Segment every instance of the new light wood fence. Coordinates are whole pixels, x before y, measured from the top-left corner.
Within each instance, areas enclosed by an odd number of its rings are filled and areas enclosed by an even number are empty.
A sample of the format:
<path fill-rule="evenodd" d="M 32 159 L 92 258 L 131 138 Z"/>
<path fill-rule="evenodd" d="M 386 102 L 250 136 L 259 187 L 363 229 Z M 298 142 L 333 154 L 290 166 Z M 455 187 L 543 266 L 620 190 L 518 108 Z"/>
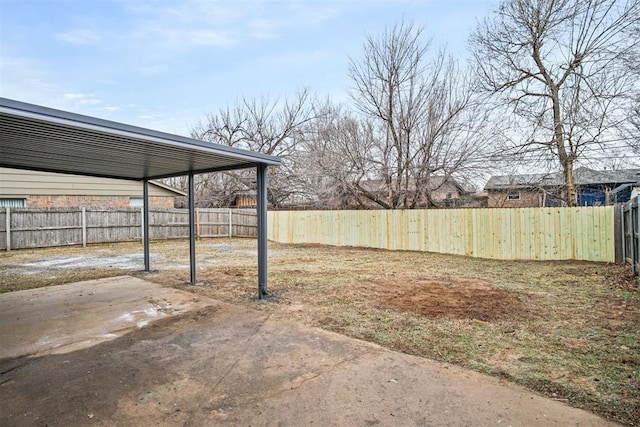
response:
<path fill-rule="evenodd" d="M 281 211 L 269 212 L 269 239 L 284 243 L 315 243 L 333 245 L 423 251 L 496 259 L 551 260 L 564 260 L 568 259 L 615 262 L 614 206 L 601 207 L 492 209 L 362 211 Z"/>
<path fill-rule="evenodd" d="M 269 211 L 269 240 L 285 243 L 316 243 L 333 245 L 436 252 L 497 259 L 561 260 L 568 259 L 613 262 L 615 258 L 614 207 L 492 209 L 361 211 Z M 7 208 L 0 210 L 0 250 L 25 248 L 141 240 L 142 236 L 142 209 L 39 209 Z M 224 236 L 257 237 L 257 219 L 255 210 L 196 209 L 196 234 L 200 237 L 217 237 Z M 150 239 L 188 238 L 188 211 L 176 209 L 151 209 L 150 214 Z"/>
<path fill-rule="evenodd" d="M 108 209 L 81 208 L 66 209 L 0 208 L 0 249 L 5 250 L 27 248 L 127 241 L 141 240 L 143 235 L 142 210 L 138 208 Z M 257 237 L 257 215 L 255 210 L 221 209 L 196 209 L 196 236 L 201 237 L 220 237 L 224 236 Z M 184 209 L 150 209 L 149 216 L 150 239 L 157 240 L 188 237 L 189 229 L 188 211 Z"/>

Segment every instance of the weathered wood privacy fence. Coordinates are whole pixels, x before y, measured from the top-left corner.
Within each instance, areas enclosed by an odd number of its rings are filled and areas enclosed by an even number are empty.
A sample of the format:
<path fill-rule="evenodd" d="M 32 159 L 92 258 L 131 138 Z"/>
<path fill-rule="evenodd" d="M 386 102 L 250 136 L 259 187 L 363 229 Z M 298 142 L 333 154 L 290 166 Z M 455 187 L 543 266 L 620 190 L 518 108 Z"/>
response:
<path fill-rule="evenodd" d="M 639 200 L 637 197 L 622 206 L 620 210 L 621 224 L 620 236 L 623 243 L 621 246 L 623 259 L 632 266 L 633 275 L 640 275 L 640 217 Z"/>
<path fill-rule="evenodd" d="M 143 235 L 142 210 L 138 208 L 106 209 L 88 208 L 61 209 L 5 208 L 0 210 L 0 249 L 6 250 L 24 248 L 130 241 L 142 239 Z M 221 209 L 196 209 L 196 236 L 201 237 L 257 237 L 257 215 L 255 210 Z M 176 238 L 189 238 L 188 209 L 150 209 L 149 216 L 150 238 L 156 240 Z"/>
<path fill-rule="evenodd" d="M 600 207 L 493 209 L 419 210 L 373 211 L 283 211 L 269 212 L 269 239 L 284 243 L 315 243 L 333 245 L 379 248 L 397 250 L 414 250 L 497 259 L 548 260 L 564 260 L 568 259 L 613 262 L 616 256 L 614 225 L 615 210 L 613 206 Z"/>

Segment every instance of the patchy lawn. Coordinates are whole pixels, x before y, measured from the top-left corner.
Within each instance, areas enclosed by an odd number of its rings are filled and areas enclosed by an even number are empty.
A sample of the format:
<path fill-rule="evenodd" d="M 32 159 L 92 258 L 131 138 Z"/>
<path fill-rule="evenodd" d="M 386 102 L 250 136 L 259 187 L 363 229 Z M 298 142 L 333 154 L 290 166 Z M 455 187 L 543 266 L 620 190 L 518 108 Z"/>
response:
<path fill-rule="evenodd" d="M 188 280 L 188 241 L 153 242 L 151 264 L 160 272 L 145 275 L 145 279 L 267 312 L 273 316 L 291 319 L 376 343 L 399 351 L 445 361 L 504 378 L 551 397 L 630 425 L 638 425 L 640 416 L 640 293 L 626 266 L 581 262 L 536 262 L 483 260 L 449 255 L 307 245 L 288 245 L 270 244 L 269 289 L 271 296 L 267 302 L 257 302 L 256 242 L 252 240 L 211 239 L 198 242 L 198 279 L 203 283 L 196 287 L 183 284 Z M 85 248 L 64 248 L 14 251 L 0 254 L 0 291 L 9 291 L 128 273 L 140 276 L 142 265 L 142 246 L 138 242 Z"/>

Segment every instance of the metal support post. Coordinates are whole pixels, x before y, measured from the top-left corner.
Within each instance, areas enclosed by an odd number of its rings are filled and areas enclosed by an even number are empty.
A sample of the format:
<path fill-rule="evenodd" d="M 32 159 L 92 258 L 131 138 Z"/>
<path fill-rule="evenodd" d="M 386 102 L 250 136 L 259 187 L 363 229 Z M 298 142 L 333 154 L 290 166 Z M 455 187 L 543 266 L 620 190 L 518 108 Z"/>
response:
<path fill-rule="evenodd" d="M 258 236 L 258 298 L 263 299 L 267 294 L 267 165 L 262 163 L 257 166 L 257 218 L 258 226 L 257 230 Z"/>
<path fill-rule="evenodd" d="M 190 172 L 188 178 L 188 188 L 189 210 L 189 228 L 190 250 L 190 284 L 195 285 L 196 283 L 196 251 L 195 244 L 196 240 L 195 235 L 195 201 L 194 180 L 194 176 L 193 172 Z"/>
<path fill-rule="evenodd" d="M 144 178 L 143 183 L 143 219 L 142 217 L 143 225 L 143 235 L 144 257 L 144 271 L 148 273 L 150 272 L 150 261 L 149 238 L 150 240 L 149 231 L 149 203 L 148 184 L 148 180 Z"/>

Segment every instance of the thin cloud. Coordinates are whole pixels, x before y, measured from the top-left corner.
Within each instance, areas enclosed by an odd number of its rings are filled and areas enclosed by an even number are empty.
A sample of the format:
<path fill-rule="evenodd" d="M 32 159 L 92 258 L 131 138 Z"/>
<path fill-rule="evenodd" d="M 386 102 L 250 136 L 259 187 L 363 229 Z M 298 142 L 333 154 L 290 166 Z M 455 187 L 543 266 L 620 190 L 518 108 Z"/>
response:
<path fill-rule="evenodd" d="M 138 29 L 134 34 L 135 38 L 154 45 L 162 47 L 162 49 L 171 48 L 177 48 L 184 49 L 185 47 L 202 46 L 225 47 L 231 46 L 237 43 L 237 39 L 231 34 L 221 30 L 205 29 L 196 29 L 178 28 L 156 24 L 148 25 Z"/>
<path fill-rule="evenodd" d="M 271 39 L 275 38 L 278 33 L 278 29 L 281 25 L 273 20 L 263 19 L 255 19 L 247 23 L 248 31 L 249 35 L 256 39 Z"/>
<path fill-rule="evenodd" d="M 40 103 L 42 98 L 50 100 L 59 97 L 60 93 L 57 86 L 49 81 L 49 77 L 46 72 L 46 68 L 42 62 L 28 58 L 4 55 L 0 59 L 0 69 L 1 73 L 0 86 L 0 95 L 4 97 L 10 98 L 25 102 Z"/>
<path fill-rule="evenodd" d="M 80 105 L 89 106 L 97 105 L 103 103 L 102 100 L 86 94 L 82 93 L 75 93 L 71 92 L 69 93 L 64 93 L 63 98 L 68 101 L 71 101 Z"/>
<path fill-rule="evenodd" d="M 164 65 L 147 65 L 145 66 L 141 66 L 136 68 L 137 71 L 139 75 L 146 76 L 151 76 L 160 74 L 166 71 L 168 66 Z"/>
<path fill-rule="evenodd" d="M 81 93 L 66 93 L 63 95 L 65 99 L 70 100 L 76 100 L 81 99 L 85 97 L 85 95 Z"/>
<path fill-rule="evenodd" d="M 56 39 L 68 43 L 76 45 L 88 45 L 95 44 L 101 41 L 102 37 L 96 32 L 92 30 L 86 29 L 76 29 L 65 32 L 56 34 Z"/>
<path fill-rule="evenodd" d="M 194 44 L 206 46 L 217 46 L 221 47 L 234 45 L 238 41 L 232 36 L 222 31 L 204 30 L 198 30 L 194 31 L 189 31 L 184 33 L 183 36 L 186 41 Z"/>
<path fill-rule="evenodd" d="M 292 2 L 239 1 L 231 2 L 188 0 L 181 3 L 160 3 L 137 0 L 126 2 L 126 8 L 134 20 L 132 34 L 137 40 L 150 42 L 157 46 L 182 48 L 202 46 L 227 47 L 242 44 L 251 40 L 264 40 L 282 38 L 293 29 L 310 25 L 317 25 L 322 22 L 334 18 L 338 13 L 335 8 L 318 5 L 315 1 L 311 4 Z"/>

